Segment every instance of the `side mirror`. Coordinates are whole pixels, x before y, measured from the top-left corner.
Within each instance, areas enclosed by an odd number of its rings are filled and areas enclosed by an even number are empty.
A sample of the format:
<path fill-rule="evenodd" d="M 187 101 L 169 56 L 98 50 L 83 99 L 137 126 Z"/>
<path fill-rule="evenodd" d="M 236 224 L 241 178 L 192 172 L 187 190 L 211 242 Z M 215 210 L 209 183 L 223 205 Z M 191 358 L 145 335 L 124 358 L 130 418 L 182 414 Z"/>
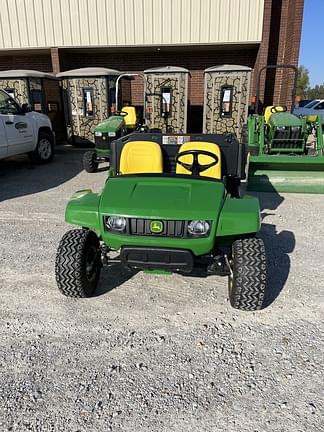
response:
<path fill-rule="evenodd" d="M 22 114 L 25 114 L 32 111 L 32 109 L 31 105 L 27 104 L 29 103 L 24 103 L 23 105 L 22 103 L 21 110 Z"/>

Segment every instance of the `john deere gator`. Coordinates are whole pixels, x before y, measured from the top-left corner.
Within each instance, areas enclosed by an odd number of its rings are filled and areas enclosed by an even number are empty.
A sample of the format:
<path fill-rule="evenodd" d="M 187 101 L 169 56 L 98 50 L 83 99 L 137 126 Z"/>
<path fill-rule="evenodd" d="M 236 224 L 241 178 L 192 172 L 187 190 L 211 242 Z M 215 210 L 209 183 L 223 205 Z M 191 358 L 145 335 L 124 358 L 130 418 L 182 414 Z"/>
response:
<path fill-rule="evenodd" d="M 230 304 L 235 308 L 243 310 L 256 310 L 262 308 L 267 278 L 265 249 L 262 239 L 257 237 L 261 224 L 258 198 L 246 195 L 242 197 L 239 190 L 240 182 L 245 176 L 244 170 L 246 159 L 245 145 L 238 143 L 234 137 L 212 134 L 194 134 L 166 135 L 151 133 L 133 133 L 111 142 L 110 172 L 101 193 L 95 193 L 88 189 L 76 192 L 68 203 L 65 217 L 67 222 L 80 227 L 68 231 L 63 237 L 58 248 L 56 260 L 56 279 L 59 290 L 68 297 L 89 297 L 95 293 L 102 265 L 107 265 L 108 275 L 112 265 L 117 264 L 128 268 L 153 272 L 173 272 L 193 276 L 198 270 L 206 275 L 228 276 Z M 112 251 L 120 253 L 117 257 L 113 257 Z"/>

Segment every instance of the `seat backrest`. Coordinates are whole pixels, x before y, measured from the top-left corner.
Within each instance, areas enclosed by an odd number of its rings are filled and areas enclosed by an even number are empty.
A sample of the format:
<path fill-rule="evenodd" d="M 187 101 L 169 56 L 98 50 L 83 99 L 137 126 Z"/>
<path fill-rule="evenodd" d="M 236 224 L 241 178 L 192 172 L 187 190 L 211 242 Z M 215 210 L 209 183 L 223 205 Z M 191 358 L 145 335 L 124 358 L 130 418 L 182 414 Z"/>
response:
<path fill-rule="evenodd" d="M 204 176 L 213 178 L 218 179 L 222 179 L 221 166 L 221 153 L 220 149 L 218 145 L 214 143 L 199 141 L 192 141 L 181 145 L 179 149 L 178 154 L 184 151 L 193 150 L 203 150 L 215 154 L 218 158 L 217 164 L 206 170 L 200 173 L 200 176 Z M 204 165 L 213 162 L 213 160 L 210 156 L 206 155 L 199 155 L 198 158 L 199 163 Z M 176 169 L 176 174 L 186 174 L 191 175 L 191 172 L 179 164 L 177 164 Z M 191 164 L 193 160 L 193 155 L 186 155 L 181 157 L 181 161 L 188 164 Z"/>
<path fill-rule="evenodd" d="M 277 111 L 278 112 L 282 111 L 283 113 L 285 110 L 285 108 L 281 106 L 277 106 L 273 105 L 271 106 L 267 106 L 265 109 L 264 114 L 265 122 L 268 126 L 269 124 L 270 118 L 272 114 L 272 113 L 271 109 L 275 107 Z"/>
<path fill-rule="evenodd" d="M 163 160 L 160 145 L 152 141 L 130 141 L 125 144 L 122 149 L 120 159 L 119 168 L 120 174 L 130 174 L 153 173 L 163 173 Z"/>
<path fill-rule="evenodd" d="M 121 111 L 126 112 L 127 112 L 127 116 L 124 117 L 124 120 L 126 127 L 133 128 L 135 128 L 137 121 L 136 112 L 135 107 L 131 106 L 124 106 Z"/>

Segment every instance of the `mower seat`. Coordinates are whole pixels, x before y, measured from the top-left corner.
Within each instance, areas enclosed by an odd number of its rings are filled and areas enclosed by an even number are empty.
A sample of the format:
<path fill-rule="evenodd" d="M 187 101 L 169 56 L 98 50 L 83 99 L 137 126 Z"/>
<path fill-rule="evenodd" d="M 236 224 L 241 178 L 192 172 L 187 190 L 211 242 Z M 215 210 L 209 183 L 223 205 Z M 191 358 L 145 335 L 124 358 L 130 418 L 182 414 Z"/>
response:
<path fill-rule="evenodd" d="M 152 141 L 130 141 L 123 146 L 120 158 L 119 170 L 120 174 L 130 174 L 153 173 L 163 173 L 163 160 L 160 145 Z"/>
<path fill-rule="evenodd" d="M 270 123 L 269 124 L 272 113 L 271 109 L 275 107 L 277 110 L 277 112 L 284 112 L 285 110 L 285 108 L 281 106 L 277 106 L 273 105 L 271 106 L 267 106 L 265 109 L 264 114 L 265 122 L 268 126 Z"/>
<path fill-rule="evenodd" d="M 218 158 L 217 164 L 204 171 L 200 173 L 200 176 L 204 176 L 213 178 L 217 179 L 221 179 L 221 152 L 219 146 L 215 143 L 192 141 L 193 142 L 188 142 L 182 145 L 179 150 L 178 153 L 185 151 L 192 150 L 203 150 L 215 154 Z M 198 159 L 200 164 L 207 164 L 212 162 L 212 158 L 206 155 L 199 155 Z M 177 164 L 176 169 L 176 174 L 186 174 L 191 175 L 191 172 L 179 164 Z M 193 160 L 193 155 L 187 155 L 180 158 L 184 163 L 191 164 Z"/>
<path fill-rule="evenodd" d="M 128 128 L 133 128 L 133 130 L 136 126 L 137 120 L 135 107 L 131 106 L 126 106 L 122 108 L 123 113 L 124 112 L 127 112 L 127 116 L 124 117 L 125 126 Z"/>

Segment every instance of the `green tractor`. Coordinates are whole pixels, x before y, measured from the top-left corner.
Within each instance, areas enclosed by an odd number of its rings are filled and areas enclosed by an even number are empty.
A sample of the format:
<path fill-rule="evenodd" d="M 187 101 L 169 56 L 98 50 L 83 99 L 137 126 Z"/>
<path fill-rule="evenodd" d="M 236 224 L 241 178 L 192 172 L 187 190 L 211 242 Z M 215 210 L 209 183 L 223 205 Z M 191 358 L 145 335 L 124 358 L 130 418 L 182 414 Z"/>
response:
<path fill-rule="evenodd" d="M 235 137 L 215 134 L 198 134 L 165 135 L 157 133 L 133 133 L 112 142 L 109 174 L 101 194 L 86 190 L 77 191 L 66 206 L 65 221 L 79 227 L 64 234 L 58 247 L 55 272 L 59 291 L 69 297 L 89 297 L 95 293 L 102 265 L 108 265 L 108 273 L 114 263 L 133 269 L 159 273 L 177 273 L 185 275 L 218 275 L 228 277 L 230 303 L 234 308 L 252 311 L 262 307 L 266 285 L 266 258 L 263 240 L 257 237 L 261 225 L 258 199 L 249 195 L 240 197 L 240 181 L 245 178 L 246 146 L 236 141 Z M 113 259 L 112 251 L 120 254 Z"/>
<path fill-rule="evenodd" d="M 255 191 L 280 192 L 324 193 L 324 150 L 321 116 L 310 116 L 298 117 L 287 111 L 287 106 L 268 106 L 262 115 L 254 114 L 248 118 L 247 133 L 247 140 L 249 152 L 247 189 Z M 293 69 L 295 74 L 295 84 L 292 97 L 294 103 L 297 73 L 297 69 L 290 65 L 277 65 L 275 66 L 267 66 L 260 70 L 258 82 L 260 82 L 260 75 L 265 69 L 288 68 Z"/>

